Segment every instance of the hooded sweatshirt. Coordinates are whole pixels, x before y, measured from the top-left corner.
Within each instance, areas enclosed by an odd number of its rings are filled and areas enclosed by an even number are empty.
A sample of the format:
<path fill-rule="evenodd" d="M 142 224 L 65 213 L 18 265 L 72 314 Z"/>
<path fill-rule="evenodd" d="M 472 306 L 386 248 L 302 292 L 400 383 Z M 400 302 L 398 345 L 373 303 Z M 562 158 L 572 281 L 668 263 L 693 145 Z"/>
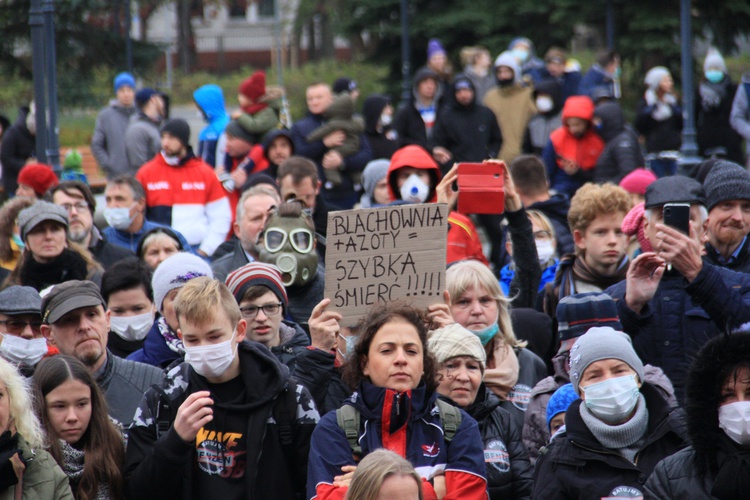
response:
<path fill-rule="evenodd" d="M 574 96 L 567 99 L 564 106 L 562 116 L 563 126 L 553 132 L 542 156 L 547 167 L 551 188 L 572 196 L 579 187 L 585 183 L 592 180 L 596 163 L 604 147 L 604 142 L 591 126 L 594 113 L 594 105 L 590 98 L 583 96 Z M 589 126 L 582 137 L 575 137 L 570 131 L 566 123 L 568 118 L 579 118 L 589 122 Z M 563 169 L 563 159 L 571 160 L 580 167 L 573 175 L 568 175 Z"/>
<path fill-rule="evenodd" d="M 230 118 L 225 109 L 225 103 L 222 91 L 219 86 L 212 84 L 208 84 L 198 88 L 193 95 L 194 100 L 202 112 L 208 124 L 199 134 L 198 154 L 206 163 L 213 167 L 216 167 L 216 149 L 219 138 L 229 122 Z"/>
<path fill-rule="evenodd" d="M 490 90 L 485 97 L 484 104 L 493 111 L 502 134 L 503 142 L 499 155 L 506 163 L 511 161 L 520 154 L 525 131 L 530 119 L 537 113 L 532 97 L 533 91 L 531 87 L 523 87 L 521 77 L 521 69 L 515 57 L 511 52 L 505 51 L 495 60 L 494 69 L 495 73 L 501 65 L 510 68 L 514 74 L 514 81 L 512 85 L 506 86 L 497 86 Z"/>
<path fill-rule="evenodd" d="M 395 131 L 392 131 L 391 126 L 381 126 L 380 121 L 381 116 L 384 109 L 390 103 L 390 99 L 385 96 L 378 94 L 372 94 L 366 98 L 363 104 L 362 111 L 365 124 L 365 135 L 371 147 L 373 159 L 390 159 L 398 147 Z"/>
<path fill-rule="evenodd" d="M 433 141 L 435 146 L 441 146 L 449 150 L 453 157 L 451 162 L 479 162 L 491 158 L 496 158 L 503 142 L 503 138 L 495 118 L 491 110 L 484 106 L 476 103 L 475 94 L 469 104 L 461 104 L 455 98 L 457 86 L 466 85 L 475 93 L 473 85 L 467 77 L 457 77 L 451 87 L 451 104 L 437 121 L 433 131 Z"/>
<path fill-rule="evenodd" d="M 426 202 L 437 202 L 437 195 L 435 189 L 442 176 L 437 164 L 429 153 L 419 146 L 411 145 L 397 150 L 393 155 L 387 175 L 389 196 L 392 202 L 402 200 L 395 172 L 399 169 L 407 166 L 429 171 L 431 177 L 430 190 Z M 451 211 L 448 218 L 449 225 L 447 241 L 447 262 L 450 263 L 458 260 L 473 259 L 487 264 L 487 260 L 483 253 L 480 239 L 476 229 L 470 218 L 455 211 Z"/>
<path fill-rule="evenodd" d="M 606 144 L 597 162 L 593 180 L 598 183 L 611 182 L 617 184 L 629 173 L 645 164 L 636 133 L 626 125 L 624 116 L 620 105 L 615 102 L 603 102 L 596 107 L 595 115 L 600 121 L 598 132 Z"/>
<path fill-rule="evenodd" d="M 432 129 L 436 120 L 443 111 L 441 90 L 438 74 L 428 68 L 421 68 L 415 75 L 412 90 L 412 95 L 409 103 L 401 107 L 393 118 L 393 128 L 397 131 L 399 147 L 414 144 L 419 145 L 426 149 L 431 149 L 431 143 Z M 418 89 L 420 82 L 431 77 L 436 82 L 437 88 L 432 103 L 426 105 L 422 104 L 418 97 Z"/>
<path fill-rule="evenodd" d="M 559 87 L 554 80 L 548 79 L 537 83 L 534 89 L 533 96 L 535 101 L 540 94 L 550 96 L 553 102 L 553 106 L 551 110 L 545 113 L 539 112 L 530 119 L 527 127 L 523 145 L 523 153 L 540 155 L 547 143 L 552 132 L 562 125 L 561 113 L 563 105 L 562 94 Z"/>
<path fill-rule="evenodd" d="M 303 498 L 310 436 L 320 417 L 308 391 L 289 377 L 288 369 L 260 344 L 245 341 L 239 344 L 240 376 L 221 384 L 212 384 L 196 373 L 188 363 L 182 363 L 170 369 L 162 386 L 151 388 L 145 395 L 130 431 L 125 470 L 125 482 L 130 498 L 148 499 L 153 498 L 226 498 Z M 189 394 L 208 389 L 214 400 L 212 407 L 214 418 L 200 429 L 194 441 L 186 443 L 179 437 L 173 425 L 177 410 Z M 292 458 L 282 447 L 278 422 L 273 418 L 275 401 L 288 397 L 286 390 L 295 392 L 296 408 L 292 417 Z"/>

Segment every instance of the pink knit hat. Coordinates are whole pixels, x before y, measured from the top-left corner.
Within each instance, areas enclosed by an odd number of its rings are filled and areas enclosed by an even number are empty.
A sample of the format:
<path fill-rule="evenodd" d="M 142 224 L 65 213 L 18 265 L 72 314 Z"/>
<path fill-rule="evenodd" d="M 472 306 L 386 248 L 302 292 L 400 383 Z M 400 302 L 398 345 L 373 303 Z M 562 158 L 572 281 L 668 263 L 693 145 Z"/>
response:
<path fill-rule="evenodd" d="M 653 249 L 645 233 L 643 225 L 644 214 L 645 212 L 644 203 L 643 202 L 634 206 L 628 213 L 623 220 L 621 226 L 622 232 L 629 236 L 636 235 L 636 238 L 643 252 L 652 252 Z"/>
<path fill-rule="evenodd" d="M 646 188 L 658 178 L 650 171 L 643 168 L 639 168 L 634 170 L 626 176 L 620 181 L 619 186 L 626 190 L 627 192 L 635 194 L 645 195 Z"/>

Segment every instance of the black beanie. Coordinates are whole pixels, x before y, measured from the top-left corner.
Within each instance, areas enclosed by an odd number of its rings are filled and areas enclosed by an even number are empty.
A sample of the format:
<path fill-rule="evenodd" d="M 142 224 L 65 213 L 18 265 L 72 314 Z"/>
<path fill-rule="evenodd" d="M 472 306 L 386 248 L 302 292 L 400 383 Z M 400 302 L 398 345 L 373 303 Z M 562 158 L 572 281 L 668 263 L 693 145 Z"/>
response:
<path fill-rule="evenodd" d="M 231 136 L 242 140 L 252 145 L 256 144 L 258 141 L 256 136 L 250 133 L 244 128 L 240 125 L 238 121 L 232 119 L 227 125 L 225 129 L 225 133 Z"/>
<path fill-rule="evenodd" d="M 176 118 L 168 121 L 161 127 L 161 133 L 168 133 L 181 141 L 184 146 L 188 147 L 190 140 L 190 128 L 188 123 L 182 119 Z"/>
<path fill-rule="evenodd" d="M 715 206 L 725 201 L 732 200 L 750 200 L 750 173 L 744 168 L 736 163 L 724 160 L 716 162 L 706 177 L 703 186 L 707 201 L 707 208 L 709 211 Z"/>

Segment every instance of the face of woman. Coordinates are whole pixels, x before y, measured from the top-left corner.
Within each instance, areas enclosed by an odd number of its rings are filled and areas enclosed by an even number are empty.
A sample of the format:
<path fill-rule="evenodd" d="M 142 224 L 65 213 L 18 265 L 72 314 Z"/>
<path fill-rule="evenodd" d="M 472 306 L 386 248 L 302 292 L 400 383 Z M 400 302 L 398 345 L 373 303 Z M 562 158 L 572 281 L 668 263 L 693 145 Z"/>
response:
<path fill-rule="evenodd" d="M 722 389 L 720 406 L 727 405 L 733 403 L 745 401 L 750 401 L 750 370 L 746 367 L 741 367 L 734 373 L 729 376 Z"/>
<path fill-rule="evenodd" d="M 473 331 L 480 330 L 489 326 L 498 321 L 498 305 L 496 300 L 488 294 L 484 288 L 481 287 L 477 289 L 470 288 L 460 296 L 451 306 L 451 312 L 454 320 L 462 326 Z"/>
<path fill-rule="evenodd" d="M 417 387 L 423 374 L 423 359 L 424 355 L 423 346 L 415 326 L 402 319 L 397 318 L 383 325 L 374 336 L 370 345 L 368 355 L 363 367 L 363 374 L 369 377 L 371 382 L 376 386 L 389 388 L 399 392 L 403 392 Z"/>
<path fill-rule="evenodd" d="M 26 239 L 26 243 L 34 259 L 38 262 L 48 262 L 60 255 L 67 246 L 66 234 L 65 227 L 58 222 L 50 221 L 43 221 L 30 230 L 27 234 Z"/>
<path fill-rule="evenodd" d="M 480 385 L 482 380 L 481 364 L 473 358 L 468 356 L 460 356 L 449 359 L 442 364 L 439 374 L 439 385 L 437 389 L 438 393 L 451 399 L 460 406 L 465 408 L 474 402 Z"/>
<path fill-rule="evenodd" d="M 173 306 L 175 298 L 179 291 L 179 289 L 173 289 L 168 292 L 164 299 L 162 303 L 162 310 L 161 312 L 165 319 L 169 327 L 175 332 L 176 332 L 179 326 L 177 318 L 176 313 Z"/>
<path fill-rule="evenodd" d="M 163 236 L 165 237 L 158 238 L 147 246 L 143 252 L 143 259 L 150 269 L 155 270 L 158 265 L 170 256 L 179 252 L 178 244 L 170 236 Z"/>
<path fill-rule="evenodd" d="M 0 381 L 0 435 L 7 430 L 11 419 L 10 410 L 10 403 L 9 396 L 6 385 Z"/>
<path fill-rule="evenodd" d="M 71 444 L 77 443 L 86 431 L 89 425 L 92 413 L 91 392 L 89 387 L 79 380 L 69 379 L 51 391 L 45 396 L 48 418 L 57 437 Z"/>

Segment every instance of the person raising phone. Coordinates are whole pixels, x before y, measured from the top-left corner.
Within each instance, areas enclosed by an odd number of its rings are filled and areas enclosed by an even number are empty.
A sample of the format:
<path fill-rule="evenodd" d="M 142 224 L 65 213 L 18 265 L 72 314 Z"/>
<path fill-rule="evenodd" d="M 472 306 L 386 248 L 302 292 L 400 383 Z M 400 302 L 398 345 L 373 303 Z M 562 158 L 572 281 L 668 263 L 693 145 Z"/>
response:
<path fill-rule="evenodd" d="M 703 247 L 701 237 L 707 217 L 704 194 L 699 182 L 683 176 L 673 176 L 656 180 L 646 190 L 644 230 L 654 251 L 641 254 L 631 263 L 625 280 L 612 286 L 605 291 L 617 301 L 618 312 L 624 331 L 633 337 L 634 348 L 643 362 L 661 367 L 674 385 L 678 401 L 682 402 L 684 395 L 684 382 L 689 362 L 695 355 L 699 347 L 726 328 L 731 329 L 750 321 L 750 275 L 737 273 L 713 265 L 703 260 Z M 669 203 L 690 203 L 689 235 L 664 224 L 663 206 Z"/>

